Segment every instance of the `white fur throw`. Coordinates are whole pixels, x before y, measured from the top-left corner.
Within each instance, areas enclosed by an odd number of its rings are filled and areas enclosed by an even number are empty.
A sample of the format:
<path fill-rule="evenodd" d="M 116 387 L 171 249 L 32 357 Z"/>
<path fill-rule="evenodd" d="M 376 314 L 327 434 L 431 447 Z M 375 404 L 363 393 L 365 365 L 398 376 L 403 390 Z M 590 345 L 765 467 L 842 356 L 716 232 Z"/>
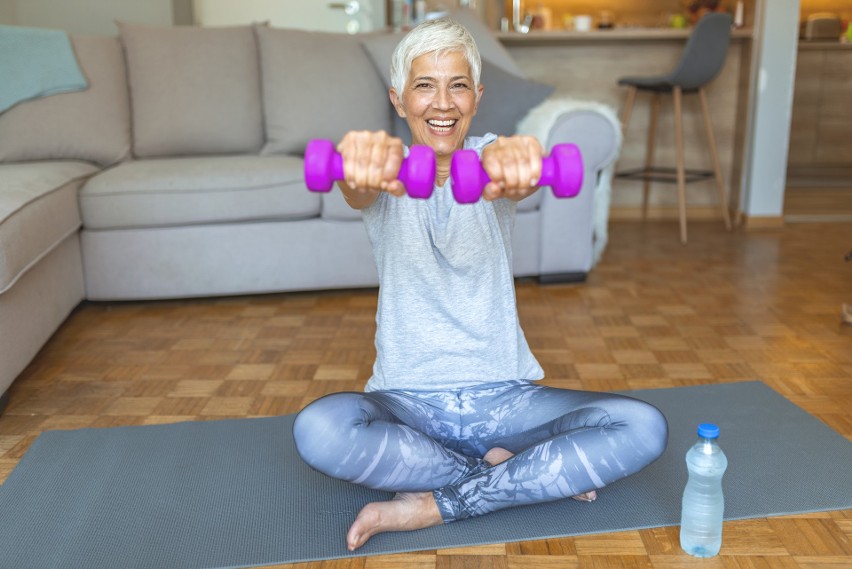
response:
<path fill-rule="evenodd" d="M 603 254 L 608 238 L 608 218 L 612 183 L 616 161 L 620 152 L 622 139 L 621 124 L 613 108 L 598 102 L 577 100 L 569 98 L 555 98 L 546 101 L 531 110 L 518 124 L 517 133 L 536 137 L 543 145 L 547 143 L 549 133 L 559 117 L 566 113 L 579 110 L 597 112 L 612 124 L 616 133 L 617 149 L 611 162 L 603 166 L 594 191 L 593 208 L 594 213 L 593 234 L 593 265 L 597 263 Z"/>

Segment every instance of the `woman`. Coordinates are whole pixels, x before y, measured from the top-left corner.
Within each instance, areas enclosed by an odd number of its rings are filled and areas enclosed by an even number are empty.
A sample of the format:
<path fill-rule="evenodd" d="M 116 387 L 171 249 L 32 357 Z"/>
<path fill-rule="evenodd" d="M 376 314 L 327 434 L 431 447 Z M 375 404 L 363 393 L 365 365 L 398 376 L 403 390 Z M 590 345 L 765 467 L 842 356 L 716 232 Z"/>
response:
<path fill-rule="evenodd" d="M 394 500 L 367 504 L 359 513 L 346 536 L 348 549 L 355 550 L 378 532 L 425 528 L 513 506 L 573 497 L 591 502 L 597 489 L 641 469 L 660 456 L 666 445 L 667 423 L 658 410 L 644 402 L 617 395 L 556 389 L 534 383 L 544 373 L 528 346 L 518 320 L 512 272 L 511 237 L 516 202 L 537 190 L 543 149 L 532 136 L 466 138 L 484 88 L 479 84 L 480 57 L 470 33 L 449 18 L 422 23 L 405 36 L 392 55 L 390 101 L 411 128 L 413 143 L 433 147 L 437 160 L 436 190 L 429 200 L 408 199 L 397 177 L 405 150 L 401 141 L 382 132 L 349 132 L 339 144 L 346 180 L 338 184 L 350 206 L 361 210 L 373 248 L 380 281 L 376 339 L 377 357 L 365 393 L 335 393 L 313 402 L 299 414 L 293 427 L 297 448 L 306 463 L 327 475 L 372 488 L 396 492 Z M 455 203 L 448 179 L 452 153 L 462 148 L 476 149 L 491 180 L 478 203 L 462 205 Z"/>

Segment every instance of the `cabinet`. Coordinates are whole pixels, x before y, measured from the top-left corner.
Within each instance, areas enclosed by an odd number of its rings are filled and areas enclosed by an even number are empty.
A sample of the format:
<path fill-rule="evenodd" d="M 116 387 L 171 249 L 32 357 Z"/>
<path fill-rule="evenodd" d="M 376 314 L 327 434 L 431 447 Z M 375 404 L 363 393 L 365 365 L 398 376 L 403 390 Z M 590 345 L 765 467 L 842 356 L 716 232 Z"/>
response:
<path fill-rule="evenodd" d="M 802 45 L 798 53 L 788 161 L 790 168 L 852 167 L 852 76 L 852 45 L 828 44 L 824 46 L 814 45 Z"/>

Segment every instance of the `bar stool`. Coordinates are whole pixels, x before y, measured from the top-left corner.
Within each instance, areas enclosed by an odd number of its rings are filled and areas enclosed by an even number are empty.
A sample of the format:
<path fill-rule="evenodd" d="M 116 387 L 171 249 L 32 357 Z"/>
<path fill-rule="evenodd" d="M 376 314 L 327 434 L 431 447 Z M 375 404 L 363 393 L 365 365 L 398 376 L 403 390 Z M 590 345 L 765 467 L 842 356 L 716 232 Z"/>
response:
<path fill-rule="evenodd" d="M 724 13 L 709 13 L 700 19 L 688 39 L 680 59 L 674 70 L 666 75 L 650 77 L 623 77 L 618 80 L 618 84 L 629 88 L 622 116 L 622 133 L 626 133 L 637 91 L 647 91 L 653 94 L 645 167 L 618 173 L 616 177 L 644 180 L 642 210 L 644 219 L 647 215 L 648 199 L 651 181 L 677 184 L 681 243 L 687 244 L 685 189 L 686 183 L 715 177 L 724 222 L 727 229 L 731 230 L 731 223 L 716 145 L 704 86 L 716 76 L 724 65 L 731 34 L 732 16 Z M 699 96 L 703 113 L 705 127 L 713 164 L 713 171 L 686 169 L 684 163 L 682 95 L 695 93 Z M 662 94 L 673 94 L 675 131 L 676 168 L 654 167 L 654 154 L 656 127 Z"/>

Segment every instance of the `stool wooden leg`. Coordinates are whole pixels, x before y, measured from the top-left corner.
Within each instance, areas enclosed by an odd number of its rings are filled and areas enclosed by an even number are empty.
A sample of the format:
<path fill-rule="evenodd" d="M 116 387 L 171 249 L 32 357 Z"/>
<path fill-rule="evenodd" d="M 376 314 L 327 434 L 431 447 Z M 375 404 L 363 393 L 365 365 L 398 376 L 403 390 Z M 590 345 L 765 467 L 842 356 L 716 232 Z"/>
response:
<path fill-rule="evenodd" d="M 628 91 L 621 119 L 622 127 L 622 137 L 626 135 L 628 125 L 631 115 L 638 89 L 631 86 Z"/>
<path fill-rule="evenodd" d="M 682 107 L 682 91 L 680 87 L 673 87 L 674 111 L 677 183 L 680 229 L 681 243 L 687 244 L 686 210 L 685 195 L 685 166 L 683 140 Z"/>
<path fill-rule="evenodd" d="M 704 118 L 705 128 L 713 162 L 714 171 L 714 175 L 719 196 L 723 219 L 726 227 L 729 232 L 732 228 L 724 184 L 722 178 L 721 168 L 714 136 L 707 98 L 704 88 L 699 88 L 699 94 Z"/>
<path fill-rule="evenodd" d="M 643 183 L 642 210 L 642 220 L 647 219 L 649 197 L 651 182 L 647 175 L 649 174 L 654 165 L 655 141 L 656 130 L 661 102 L 661 93 L 655 92 L 653 96 L 647 144 L 645 170 L 646 168 L 646 176 Z"/>

